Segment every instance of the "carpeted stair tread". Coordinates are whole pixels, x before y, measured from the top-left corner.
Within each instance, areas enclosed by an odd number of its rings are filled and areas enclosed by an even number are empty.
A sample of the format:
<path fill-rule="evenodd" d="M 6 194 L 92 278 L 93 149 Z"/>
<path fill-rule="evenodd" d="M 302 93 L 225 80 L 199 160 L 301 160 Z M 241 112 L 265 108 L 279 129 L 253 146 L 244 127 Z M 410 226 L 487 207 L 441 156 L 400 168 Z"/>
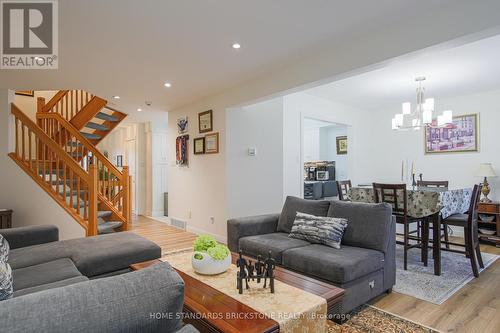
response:
<path fill-rule="evenodd" d="M 97 140 L 101 139 L 101 136 L 97 135 L 92 133 L 80 132 L 82 135 L 88 139 L 93 140 Z"/>
<path fill-rule="evenodd" d="M 104 131 L 109 131 L 109 129 L 108 127 L 101 124 L 96 123 L 92 122 L 88 122 L 85 126 L 85 127 L 97 130 Z"/>
<path fill-rule="evenodd" d="M 112 212 L 110 211 L 98 211 L 97 216 L 98 214 L 98 218 L 102 218 L 111 216 L 112 214 Z"/>
<path fill-rule="evenodd" d="M 119 119 L 111 115 L 107 114 L 103 112 L 98 112 L 95 117 L 99 119 L 114 122 L 118 122 L 119 120 Z"/>
<path fill-rule="evenodd" d="M 123 223 L 124 222 L 118 221 L 107 221 L 107 222 L 100 224 L 98 224 L 98 232 L 99 234 L 110 233 L 115 232 L 115 229 L 121 227 Z"/>

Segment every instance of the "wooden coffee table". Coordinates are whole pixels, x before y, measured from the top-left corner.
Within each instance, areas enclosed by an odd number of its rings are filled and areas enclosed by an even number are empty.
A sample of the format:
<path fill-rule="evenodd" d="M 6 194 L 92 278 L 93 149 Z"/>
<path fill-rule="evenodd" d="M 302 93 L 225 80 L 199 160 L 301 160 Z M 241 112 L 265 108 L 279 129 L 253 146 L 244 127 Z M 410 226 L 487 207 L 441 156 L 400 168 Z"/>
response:
<path fill-rule="evenodd" d="M 218 290 L 211 287 L 191 276 L 176 269 L 185 284 L 184 310 L 186 314 L 185 322 L 191 324 L 202 332 L 247 333 L 266 333 L 279 332 L 279 323 L 264 316 L 257 316 L 258 312 L 252 308 L 238 301 Z M 281 267 L 275 267 L 275 278 L 282 282 L 326 299 L 328 308 L 328 314 L 335 314 L 335 308 L 341 300 L 344 294 L 344 290 L 330 284 L 288 270 Z M 139 270 L 161 262 L 159 259 L 131 265 L 131 270 Z M 233 263 L 238 255 L 233 253 Z"/>

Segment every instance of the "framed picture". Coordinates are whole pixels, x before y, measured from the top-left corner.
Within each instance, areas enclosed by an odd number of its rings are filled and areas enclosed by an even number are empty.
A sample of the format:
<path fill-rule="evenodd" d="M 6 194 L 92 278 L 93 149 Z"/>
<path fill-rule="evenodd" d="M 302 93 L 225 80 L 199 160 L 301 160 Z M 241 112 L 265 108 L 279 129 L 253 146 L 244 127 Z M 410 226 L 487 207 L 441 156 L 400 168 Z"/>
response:
<path fill-rule="evenodd" d="M 20 95 L 34 97 L 34 90 L 16 90 L 15 93 L 16 95 Z"/>
<path fill-rule="evenodd" d="M 211 132 L 213 129 L 213 114 L 212 110 L 207 110 L 209 111 L 202 112 L 198 114 L 199 122 L 199 133 L 204 133 Z"/>
<path fill-rule="evenodd" d="M 436 125 L 436 121 L 425 127 L 425 153 L 428 154 L 442 153 L 461 152 L 479 152 L 479 119 L 478 114 L 469 114 L 469 115 L 454 116 L 452 123 L 439 127 Z"/>
<path fill-rule="evenodd" d="M 205 139 L 204 137 L 200 137 L 198 138 L 194 138 L 193 142 L 194 150 L 194 154 L 205 154 Z"/>
<path fill-rule="evenodd" d="M 177 124 L 178 132 L 179 134 L 183 134 L 188 132 L 188 117 L 186 116 L 187 117 L 182 117 L 177 119 Z"/>
<path fill-rule="evenodd" d="M 117 167 L 123 167 L 123 155 L 117 155 L 117 164 L 116 162 Z"/>
<path fill-rule="evenodd" d="M 348 144 L 347 140 L 347 136 L 338 136 L 340 137 L 336 137 L 336 146 L 337 154 L 340 155 L 347 154 Z"/>
<path fill-rule="evenodd" d="M 205 137 L 205 154 L 212 154 L 219 153 L 219 133 L 217 132 L 218 133 L 207 134 Z"/>

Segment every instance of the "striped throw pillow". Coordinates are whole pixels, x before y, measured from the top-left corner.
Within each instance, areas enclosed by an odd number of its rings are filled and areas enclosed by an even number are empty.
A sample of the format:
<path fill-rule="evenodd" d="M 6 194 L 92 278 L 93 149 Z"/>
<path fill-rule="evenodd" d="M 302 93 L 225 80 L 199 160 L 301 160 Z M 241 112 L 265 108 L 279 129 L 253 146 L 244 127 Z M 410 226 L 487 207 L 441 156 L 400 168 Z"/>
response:
<path fill-rule="evenodd" d="M 0 234 L 0 301 L 8 299 L 12 297 L 13 293 L 13 284 L 12 271 L 10 265 L 7 263 L 9 251 L 9 245 L 6 239 Z"/>
<path fill-rule="evenodd" d="M 340 249 L 341 240 L 348 223 L 347 219 L 343 218 L 325 217 L 316 216 L 299 212 L 297 212 L 289 237 L 308 241 L 309 243 L 322 244 L 333 248 Z"/>

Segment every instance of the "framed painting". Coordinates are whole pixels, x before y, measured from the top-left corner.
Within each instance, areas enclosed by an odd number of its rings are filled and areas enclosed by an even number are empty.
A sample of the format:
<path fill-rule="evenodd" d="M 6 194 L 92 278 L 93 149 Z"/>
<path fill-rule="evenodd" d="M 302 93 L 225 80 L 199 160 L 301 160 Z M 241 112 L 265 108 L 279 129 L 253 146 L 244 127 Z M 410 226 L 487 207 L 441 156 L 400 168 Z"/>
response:
<path fill-rule="evenodd" d="M 34 90 L 16 90 L 15 93 L 16 95 L 20 95 L 25 96 L 34 97 Z"/>
<path fill-rule="evenodd" d="M 425 127 L 425 153 L 428 154 L 444 153 L 463 152 L 479 152 L 479 118 L 478 114 L 467 114 L 469 115 L 454 116 L 452 123 L 439 127 L 436 125 L 436 121 Z"/>
<path fill-rule="evenodd" d="M 204 133 L 211 132 L 213 129 L 213 111 L 211 110 L 207 110 L 209 111 L 202 112 L 198 114 L 199 124 L 199 133 Z"/>
<path fill-rule="evenodd" d="M 204 154 L 205 154 L 205 138 L 203 137 L 198 137 L 200 138 L 195 138 L 193 139 L 194 153 L 195 155 Z"/>
<path fill-rule="evenodd" d="M 205 137 L 205 154 L 212 154 L 219 153 L 219 133 L 217 132 L 218 133 L 207 134 Z"/>
<path fill-rule="evenodd" d="M 347 140 L 347 136 L 338 136 L 340 137 L 336 137 L 336 145 L 337 155 L 340 155 L 347 154 L 348 144 Z"/>

